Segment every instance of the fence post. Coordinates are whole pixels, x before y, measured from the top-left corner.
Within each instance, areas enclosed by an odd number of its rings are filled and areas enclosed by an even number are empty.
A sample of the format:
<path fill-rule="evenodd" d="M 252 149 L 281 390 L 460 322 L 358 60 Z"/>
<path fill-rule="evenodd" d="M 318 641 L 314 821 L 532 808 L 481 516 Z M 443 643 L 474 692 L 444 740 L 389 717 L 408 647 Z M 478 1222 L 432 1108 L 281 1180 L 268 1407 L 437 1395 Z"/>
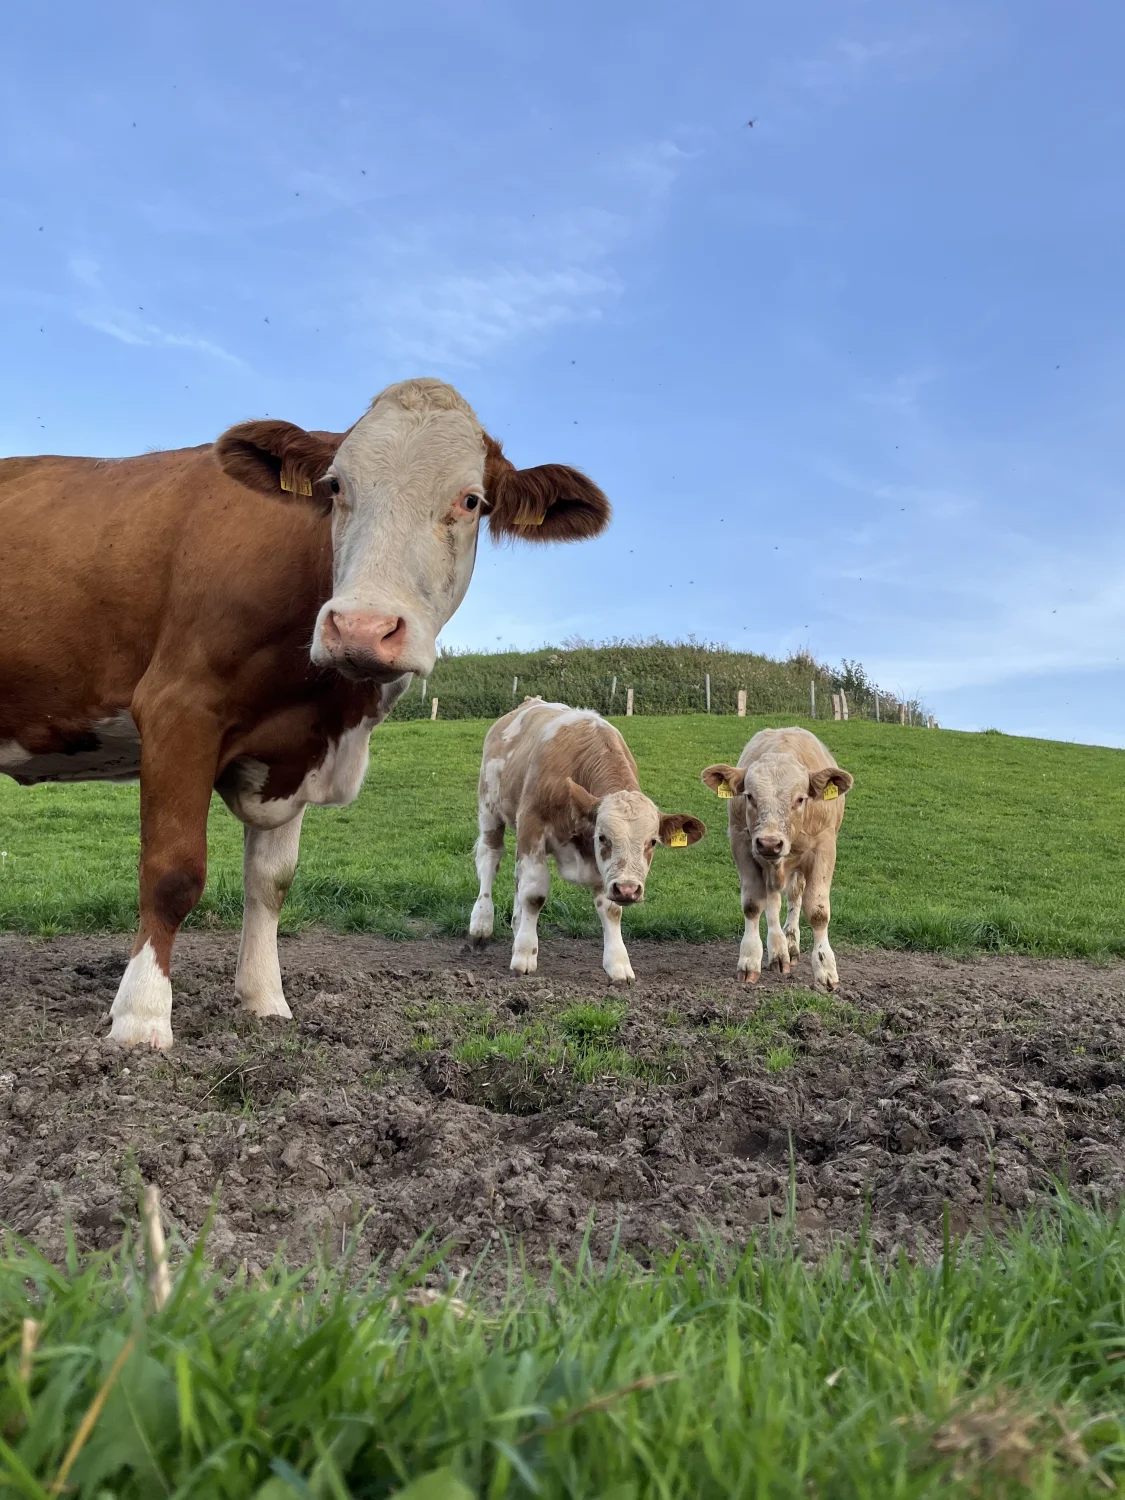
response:
<path fill-rule="evenodd" d="M 840 693 L 841 715 L 843 720 L 846 721 L 849 719 L 849 709 L 845 693 L 842 689 Z"/>
<path fill-rule="evenodd" d="M 934 718 L 931 714 L 928 717 L 928 728 L 933 729 L 936 727 Z"/>
<path fill-rule="evenodd" d="M 428 679 L 426 676 L 421 679 L 421 695 L 424 699 L 427 691 Z"/>
<path fill-rule="evenodd" d="M 811 718 L 815 720 L 816 716 L 816 697 L 815 678 L 810 683 Z"/>
<path fill-rule="evenodd" d="M 710 714 L 711 704 L 711 695 L 710 676 L 707 672 L 705 675 L 705 692 L 706 712 Z"/>
<path fill-rule="evenodd" d="M 518 684 L 518 676 L 513 676 L 512 694 L 513 698 L 516 696 Z"/>
<path fill-rule="evenodd" d="M 833 716 L 836 721 L 841 720 L 841 714 L 840 695 L 834 692 L 831 699 L 833 708 Z"/>
<path fill-rule="evenodd" d="M 880 703 L 879 694 L 876 692 L 875 699 L 875 714 L 876 722 L 880 722 Z"/>
<path fill-rule="evenodd" d="M 745 689 L 739 689 L 737 696 L 737 717 L 746 717 L 746 701 L 747 695 Z"/>
<path fill-rule="evenodd" d="M 610 700 L 610 711 L 612 712 L 617 686 L 617 677 L 615 673 L 612 678 Z"/>
<path fill-rule="evenodd" d="M 438 699 L 435 695 L 432 700 L 431 709 L 431 721 L 438 719 Z"/>
<path fill-rule="evenodd" d="M 627 691 L 626 706 L 626 716 L 632 716 L 634 711 L 634 690 L 630 687 Z"/>
<path fill-rule="evenodd" d="M 906 706 L 903 701 L 899 706 L 899 721 L 901 725 L 905 726 L 906 722 Z"/>

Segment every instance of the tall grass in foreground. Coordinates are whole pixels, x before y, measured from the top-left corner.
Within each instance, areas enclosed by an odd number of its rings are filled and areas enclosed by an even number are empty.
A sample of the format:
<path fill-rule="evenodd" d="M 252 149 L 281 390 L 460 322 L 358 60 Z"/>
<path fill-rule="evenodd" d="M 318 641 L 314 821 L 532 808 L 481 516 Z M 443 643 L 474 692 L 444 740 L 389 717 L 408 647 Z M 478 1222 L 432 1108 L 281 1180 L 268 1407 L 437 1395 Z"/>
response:
<path fill-rule="evenodd" d="M 350 1290 L 342 1273 L 272 1271 L 261 1284 L 220 1287 L 194 1252 L 161 1313 L 147 1309 L 143 1279 L 125 1250 L 58 1271 L 29 1251 L 12 1247 L 0 1261 L 0 1481 L 4 1493 L 44 1500 L 89 1413 L 96 1415 L 67 1475 L 67 1493 L 85 1498 L 216 1497 L 294 1500 L 298 1497 L 639 1497 L 1003 1495 L 1068 1496 L 1107 1493 L 1125 1470 L 1125 1242 L 1122 1220 L 1064 1205 L 1008 1238 L 948 1251 L 939 1265 L 880 1264 L 863 1249 L 840 1249 L 808 1267 L 780 1231 L 738 1256 L 707 1243 L 687 1246 L 647 1269 L 619 1256 L 600 1272 L 585 1257 L 574 1271 L 558 1267 L 544 1287 L 512 1268 L 499 1303 L 466 1286 L 452 1299 L 421 1289 L 436 1256 L 382 1285 L 375 1276 Z M 44 1325 L 34 1356 L 19 1355 L 24 1318 Z"/>

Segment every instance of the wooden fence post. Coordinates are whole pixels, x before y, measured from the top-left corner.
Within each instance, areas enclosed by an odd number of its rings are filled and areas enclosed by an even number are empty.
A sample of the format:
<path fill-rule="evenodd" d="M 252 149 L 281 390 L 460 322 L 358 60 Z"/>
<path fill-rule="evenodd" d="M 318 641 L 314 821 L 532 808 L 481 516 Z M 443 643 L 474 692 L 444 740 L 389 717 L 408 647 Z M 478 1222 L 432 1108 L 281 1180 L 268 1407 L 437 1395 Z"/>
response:
<path fill-rule="evenodd" d="M 708 672 L 705 676 L 705 692 L 706 712 L 710 714 L 711 702 L 711 695 L 710 676 Z"/>
<path fill-rule="evenodd" d="M 610 700 L 610 707 L 611 713 L 614 703 L 617 685 L 617 677 L 615 673 L 612 678 Z"/>
<path fill-rule="evenodd" d="M 634 690 L 630 687 L 627 691 L 626 704 L 626 716 L 632 716 L 634 711 Z"/>
<path fill-rule="evenodd" d="M 427 691 L 428 679 L 426 676 L 421 679 L 421 695 L 424 699 Z"/>
<path fill-rule="evenodd" d="M 842 689 L 840 693 L 841 716 L 844 721 L 849 720 L 849 709 L 845 693 Z"/>
<path fill-rule="evenodd" d="M 512 694 L 513 698 L 516 696 L 518 684 L 518 676 L 513 676 Z"/>
<path fill-rule="evenodd" d="M 432 700 L 431 709 L 431 720 L 437 720 L 438 716 L 438 699 L 435 695 Z"/>
<path fill-rule="evenodd" d="M 746 699 L 747 695 L 745 689 L 739 689 L 737 696 L 737 717 L 746 717 Z"/>
<path fill-rule="evenodd" d="M 875 714 L 876 722 L 880 722 L 880 701 L 879 694 L 876 692 L 875 699 Z"/>
<path fill-rule="evenodd" d="M 816 719 L 816 692 L 815 679 L 810 680 L 810 692 L 811 718 Z"/>
<path fill-rule="evenodd" d="M 832 695 L 833 714 L 834 720 L 841 720 L 841 714 L 840 694 L 834 693 Z"/>
<path fill-rule="evenodd" d="M 936 727 L 934 716 L 930 715 L 928 717 L 928 728 L 933 729 Z"/>
<path fill-rule="evenodd" d="M 899 721 L 901 725 L 905 726 L 906 722 L 906 706 L 904 702 L 899 704 Z"/>

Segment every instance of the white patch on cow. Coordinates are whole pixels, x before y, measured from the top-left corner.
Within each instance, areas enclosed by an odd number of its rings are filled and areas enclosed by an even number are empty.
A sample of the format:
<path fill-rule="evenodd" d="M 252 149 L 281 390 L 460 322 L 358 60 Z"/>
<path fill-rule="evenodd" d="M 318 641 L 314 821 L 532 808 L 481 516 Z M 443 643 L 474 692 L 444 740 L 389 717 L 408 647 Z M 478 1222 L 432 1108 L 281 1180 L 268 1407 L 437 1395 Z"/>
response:
<path fill-rule="evenodd" d="M 140 738 L 135 721 L 127 711 L 93 722 L 89 728 L 97 743 L 95 747 L 70 753 L 31 754 L 15 741 L 0 742 L 0 768 L 21 784 L 28 785 L 45 782 L 69 783 L 93 780 L 119 782 L 136 780 L 140 773 Z"/>
<path fill-rule="evenodd" d="M 612 982 L 634 982 L 635 976 L 621 934 L 621 908 L 609 899 L 603 891 L 595 897 L 595 905 L 603 928 L 603 969 Z"/>
<path fill-rule="evenodd" d="M 263 830 L 276 829 L 288 824 L 308 805 L 346 805 L 353 801 L 361 789 L 368 764 L 371 733 L 378 719 L 366 719 L 330 744 L 323 762 L 308 773 L 296 791 L 290 797 L 263 799 L 262 794 L 270 769 L 262 762 L 249 758 L 238 761 L 225 772 L 219 787 L 220 793 L 235 816 L 250 827 Z"/>
<path fill-rule="evenodd" d="M 235 980 L 236 995 L 245 1010 L 256 1016 L 290 1018 L 292 1014 L 284 996 L 277 950 L 278 917 L 297 865 L 303 810 L 288 823 L 273 829 L 246 828 L 244 846 L 244 920 Z"/>
<path fill-rule="evenodd" d="M 472 515 L 450 522 L 450 508 L 467 491 L 483 493 L 485 453 L 483 431 L 472 409 L 452 387 L 435 380 L 414 380 L 387 387 L 343 440 L 328 473 L 339 481 L 344 503 L 336 506 L 333 517 L 333 595 L 319 611 L 311 653 L 317 666 L 334 665 L 322 636 L 329 613 L 351 613 L 405 621 L 404 641 L 398 659 L 403 670 L 429 675 L 436 657 L 436 636 L 460 605 L 472 575 L 483 506 Z"/>
<path fill-rule="evenodd" d="M 510 742 L 520 734 L 525 716 L 530 709 L 547 707 L 541 698 L 531 698 L 519 708 L 510 722 L 503 731 L 501 737 L 504 742 Z"/>
<path fill-rule="evenodd" d="M 500 813 L 502 796 L 501 787 L 501 777 L 505 763 L 502 757 L 490 758 L 485 764 L 483 776 L 485 792 L 485 803 L 489 811 L 498 814 Z"/>
<path fill-rule="evenodd" d="M 541 737 L 543 741 L 547 741 L 554 737 L 559 730 L 567 726 L 586 721 L 605 722 L 597 712 L 592 710 L 567 708 L 561 705 L 550 705 L 563 709 L 544 729 Z M 616 731 L 615 727 L 607 724 L 606 727 Z"/>
<path fill-rule="evenodd" d="M 172 992 L 170 982 L 158 964 L 151 942 L 146 942 L 139 953 L 132 957 L 123 975 L 110 1013 L 112 1020 L 110 1038 L 126 1046 L 149 1046 L 160 1049 L 170 1048 L 173 1040 L 171 1026 Z"/>
<path fill-rule="evenodd" d="M 557 842 L 552 838 L 549 844 L 550 853 L 554 856 L 559 876 L 569 883 L 582 887 L 595 888 L 601 885 L 601 878 L 596 862 L 585 857 L 574 842 Z"/>

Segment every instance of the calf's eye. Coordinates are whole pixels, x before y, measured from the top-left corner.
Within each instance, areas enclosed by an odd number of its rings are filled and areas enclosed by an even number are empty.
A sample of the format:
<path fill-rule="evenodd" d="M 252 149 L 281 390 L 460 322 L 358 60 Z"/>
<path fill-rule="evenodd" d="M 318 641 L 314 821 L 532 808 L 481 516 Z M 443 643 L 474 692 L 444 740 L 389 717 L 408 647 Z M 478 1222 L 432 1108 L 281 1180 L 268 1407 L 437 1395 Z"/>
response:
<path fill-rule="evenodd" d="M 475 495 L 467 495 L 464 500 L 465 509 L 470 511 L 475 510 L 479 502 L 479 497 Z"/>
<path fill-rule="evenodd" d="M 340 492 L 341 486 L 338 478 L 334 476 L 329 479 L 329 486 L 330 492 L 334 495 L 338 495 Z"/>

